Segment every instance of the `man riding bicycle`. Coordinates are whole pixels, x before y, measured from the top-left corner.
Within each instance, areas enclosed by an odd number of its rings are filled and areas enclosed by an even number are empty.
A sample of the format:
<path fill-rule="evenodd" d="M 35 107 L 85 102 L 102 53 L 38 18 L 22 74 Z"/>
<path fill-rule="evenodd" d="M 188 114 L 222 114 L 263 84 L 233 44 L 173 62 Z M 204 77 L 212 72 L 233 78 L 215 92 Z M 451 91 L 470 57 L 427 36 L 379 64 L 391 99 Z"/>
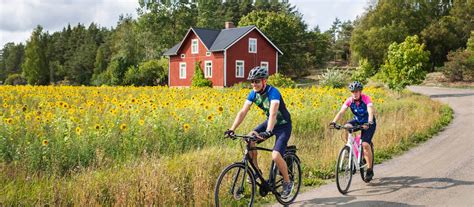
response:
<path fill-rule="evenodd" d="M 261 143 L 275 134 L 276 136 L 275 144 L 273 148 L 272 157 L 283 177 L 283 191 L 280 193 L 283 198 L 288 197 L 293 187 L 293 182 L 289 180 L 288 167 L 282 156 L 285 154 L 286 147 L 291 134 L 292 128 L 291 118 L 280 93 L 276 88 L 267 84 L 268 70 L 257 66 L 249 72 L 248 79 L 251 83 L 253 89 L 249 94 L 241 110 L 239 111 L 231 128 L 225 132 L 226 137 L 234 135 L 234 131 L 243 121 L 253 102 L 254 103 L 267 114 L 267 120 L 262 123 L 253 130 L 249 135 L 255 135 L 260 139 L 257 143 Z M 255 166 L 259 171 L 261 173 L 257 160 L 257 151 L 255 150 L 250 152 L 250 156 Z M 252 141 L 251 147 L 255 147 L 256 143 Z"/>
<path fill-rule="evenodd" d="M 370 182 L 374 175 L 372 163 L 372 153 L 371 149 L 372 139 L 376 129 L 376 120 L 374 115 L 375 109 L 371 100 L 370 96 L 366 95 L 362 93 L 363 87 L 362 83 L 355 81 L 350 83 L 348 87 L 352 94 L 352 96 L 347 99 L 342 106 L 341 110 L 337 114 L 333 120 L 330 125 L 334 127 L 336 123 L 343 115 L 349 107 L 354 115 L 354 119 L 346 123 L 345 127 L 351 127 L 355 125 L 362 125 L 363 129 L 361 133 L 362 143 L 363 148 L 364 152 L 364 156 L 367 162 L 368 167 L 367 171 L 367 175 L 365 179 L 366 182 Z"/>

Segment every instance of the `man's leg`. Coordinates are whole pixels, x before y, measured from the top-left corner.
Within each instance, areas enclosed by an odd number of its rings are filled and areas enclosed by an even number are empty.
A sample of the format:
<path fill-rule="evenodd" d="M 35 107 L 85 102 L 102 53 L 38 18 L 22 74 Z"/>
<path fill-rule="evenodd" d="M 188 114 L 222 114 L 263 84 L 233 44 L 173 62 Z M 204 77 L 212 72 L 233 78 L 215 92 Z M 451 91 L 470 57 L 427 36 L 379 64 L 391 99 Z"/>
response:
<path fill-rule="evenodd" d="M 273 161 L 275 161 L 276 164 L 283 177 L 284 182 L 290 182 L 289 176 L 288 173 L 288 168 L 286 163 L 279 151 L 274 150 L 272 153 L 272 157 Z"/>

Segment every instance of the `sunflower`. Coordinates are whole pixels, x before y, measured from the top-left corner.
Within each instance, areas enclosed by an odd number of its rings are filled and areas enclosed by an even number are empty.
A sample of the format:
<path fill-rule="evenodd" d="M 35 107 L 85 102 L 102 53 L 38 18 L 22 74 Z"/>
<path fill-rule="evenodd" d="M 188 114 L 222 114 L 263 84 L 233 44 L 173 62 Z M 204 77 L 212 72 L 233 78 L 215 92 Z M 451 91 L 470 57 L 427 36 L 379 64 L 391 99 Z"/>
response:
<path fill-rule="evenodd" d="M 187 131 L 190 129 L 190 125 L 188 124 L 184 124 L 183 127 L 184 130 Z"/>
<path fill-rule="evenodd" d="M 221 106 L 219 106 L 218 109 L 219 112 L 223 112 L 224 108 Z"/>
<path fill-rule="evenodd" d="M 96 124 L 94 128 L 97 130 L 101 129 L 101 126 L 98 124 Z"/>
<path fill-rule="evenodd" d="M 213 121 L 213 115 L 209 115 L 208 117 L 207 115 L 207 120 L 212 121 Z"/>
<path fill-rule="evenodd" d="M 77 135 L 80 135 L 82 130 L 80 127 L 76 127 L 76 129 L 75 130 Z"/>
<path fill-rule="evenodd" d="M 139 123 L 142 127 L 143 126 L 145 122 L 142 118 L 141 120 L 140 118 Z"/>
<path fill-rule="evenodd" d="M 127 129 L 127 125 L 125 124 L 121 124 L 120 127 L 121 130 L 126 130 Z"/>
<path fill-rule="evenodd" d="M 47 146 L 49 143 L 49 141 L 47 140 L 43 140 L 42 143 L 43 146 Z"/>

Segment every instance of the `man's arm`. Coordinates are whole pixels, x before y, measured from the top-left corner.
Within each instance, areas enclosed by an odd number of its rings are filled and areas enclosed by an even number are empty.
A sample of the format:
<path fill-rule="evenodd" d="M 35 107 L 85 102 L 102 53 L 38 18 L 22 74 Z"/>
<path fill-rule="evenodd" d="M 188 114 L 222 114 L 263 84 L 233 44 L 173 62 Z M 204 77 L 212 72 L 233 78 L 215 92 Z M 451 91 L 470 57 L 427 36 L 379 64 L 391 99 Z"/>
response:
<path fill-rule="evenodd" d="M 242 122 L 246 116 L 251 106 L 252 102 L 246 100 L 242 108 L 238 113 L 231 128 L 229 129 L 234 131 Z"/>

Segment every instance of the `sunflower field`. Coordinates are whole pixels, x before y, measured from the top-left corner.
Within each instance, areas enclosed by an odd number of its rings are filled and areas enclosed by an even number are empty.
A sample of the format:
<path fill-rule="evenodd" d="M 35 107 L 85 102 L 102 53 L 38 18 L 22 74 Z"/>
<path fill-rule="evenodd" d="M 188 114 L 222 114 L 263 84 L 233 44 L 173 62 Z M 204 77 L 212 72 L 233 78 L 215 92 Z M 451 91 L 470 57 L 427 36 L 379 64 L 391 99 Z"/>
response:
<path fill-rule="evenodd" d="M 0 86 L 0 187 L 0 205 L 113 205 L 212 206 L 213 187 L 220 171 L 227 165 L 241 159 L 242 154 L 239 142 L 223 138 L 223 132 L 229 128 L 249 93 L 249 89 L 219 89 L 151 87 L 85 87 L 63 86 Z M 293 121 L 293 131 L 290 143 L 298 146 L 298 155 L 302 158 L 304 185 L 315 185 L 322 179 L 332 178 L 333 166 L 337 152 L 344 143 L 340 139 L 340 133 L 326 127 L 350 93 L 343 89 L 313 87 L 302 89 L 280 89 Z M 447 107 L 421 96 L 405 93 L 401 98 L 382 88 L 368 88 L 363 92 L 371 96 L 377 111 L 377 130 L 374 140 L 376 148 L 382 155 L 395 153 L 400 145 L 408 142 L 416 134 L 424 133 L 449 122 Z M 245 134 L 267 118 L 262 111 L 254 106 L 236 133 Z M 272 160 L 263 153 L 261 162 L 267 164 Z M 263 145 L 271 148 L 274 141 L 267 141 Z M 351 117 L 350 112 L 345 115 L 346 120 Z"/>

